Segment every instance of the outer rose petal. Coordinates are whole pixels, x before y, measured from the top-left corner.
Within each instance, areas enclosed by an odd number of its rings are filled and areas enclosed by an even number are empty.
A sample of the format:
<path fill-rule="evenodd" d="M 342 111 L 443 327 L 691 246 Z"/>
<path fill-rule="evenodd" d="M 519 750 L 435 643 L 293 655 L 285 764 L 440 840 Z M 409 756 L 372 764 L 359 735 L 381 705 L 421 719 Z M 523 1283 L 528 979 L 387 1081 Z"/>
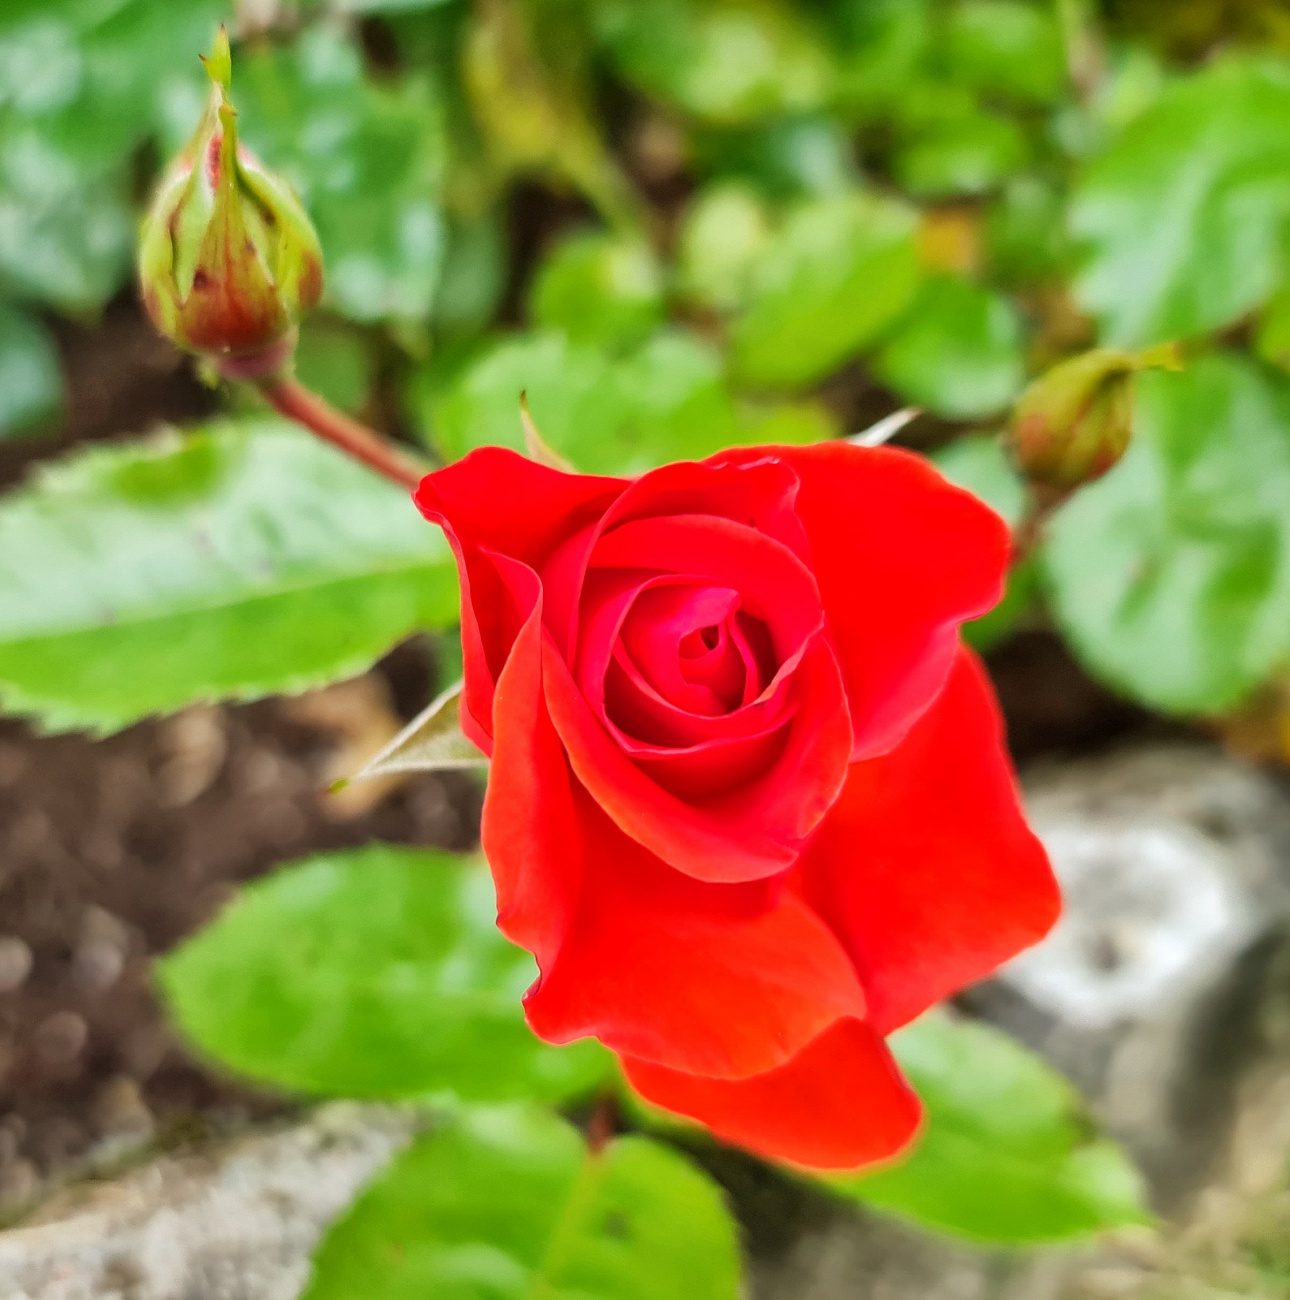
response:
<path fill-rule="evenodd" d="M 794 893 L 775 881 L 718 886 L 699 883 L 673 870 L 621 833 L 580 789 L 576 795 L 587 865 L 577 916 L 554 964 L 525 999 L 530 1026 L 545 1040 L 561 1043 L 592 1034 L 612 1049 L 661 1064 L 727 1079 L 760 1074 L 785 1062 L 839 1018 L 863 1015 L 863 996 L 852 965 L 835 936 Z"/>
<path fill-rule="evenodd" d="M 493 565 L 481 554 L 486 551 L 517 559 L 535 570 L 569 534 L 598 517 L 628 484 L 626 480 L 567 474 L 541 465 L 504 448 L 485 447 L 472 452 L 459 461 L 422 479 L 413 498 L 426 518 L 442 527 L 457 559 L 462 597 L 463 667 L 465 686 L 462 702 L 462 726 L 467 735 L 486 752 L 491 752 L 492 691 L 520 621 L 508 605 L 505 585 L 497 583 Z"/>
<path fill-rule="evenodd" d="M 542 602 L 538 577 L 524 565 L 498 556 L 495 564 L 521 601 L 527 596 L 528 613 L 497 681 L 493 707 L 494 750 L 483 809 L 481 841 L 497 887 L 498 926 L 512 941 L 534 952 L 541 970 L 549 969 L 574 915 L 582 869 L 582 838 L 575 812 L 569 767 L 546 708 L 541 676 Z"/>
<path fill-rule="evenodd" d="M 765 1074 L 738 1081 L 716 1080 L 670 1070 L 624 1056 L 621 1062 L 629 1082 L 648 1101 L 700 1121 L 720 1137 L 770 1158 L 815 1168 L 848 1169 L 891 1158 L 907 1146 L 919 1129 L 922 1113 L 920 1101 L 901 1075 L 886 1045 L 872 1027 L 857 1019 L 838 1022 L 784 1065 Z"/>
<path fill-rule="evenodd" d="M 967 983 L 987 976 L 1001 963 L 1041 938 L 1057 919 L 1061 899 L 1043 847 L 1025 823 L 1002 740 L 1002 727 L 990 685 L 974 655 L 962 649 L 942 695 L 891 754 L 852 766 L 842 794 L 808 848 L 797 871 L 803 893 L 840 936 L 858 966 L 874 1027 L 884 1036 Z"/>
<path fill-rule="evenodd" d="M 1005 521 L 972 495 L 949 484 L 927 460 L 892 448 L 862 448 L 837 441 L 800 447 L 760 448 L 716 458 L 777 455 L 797 471 L 800 483 L 796 507 L 810 539 L 814 569 L 842 669 L 852 712 L 856 759 L 887 752 L 938 694 L 955 659 L 958 624 L 989 610 L 1000 597 L 1011 548 Z"/>

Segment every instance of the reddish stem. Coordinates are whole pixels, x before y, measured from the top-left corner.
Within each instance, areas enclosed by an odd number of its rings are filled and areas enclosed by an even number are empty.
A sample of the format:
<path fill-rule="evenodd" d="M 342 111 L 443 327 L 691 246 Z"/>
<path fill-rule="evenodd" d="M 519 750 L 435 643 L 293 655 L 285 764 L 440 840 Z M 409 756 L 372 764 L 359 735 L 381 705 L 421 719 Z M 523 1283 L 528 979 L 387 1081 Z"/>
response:
<path fill-rule="evenodd" d="M 617 1128 L 618 1109 L 616 1096 L 612 1091 L 607 1089 L 599 1095 L 587 1126 L 586 1137 L 589 1150 L 592 1155 L 599 1155 L 613 1138 Z"/>
<path fill-rule="evenodd" d="M 417 486 L 428 469 L 382 439 L 371 429 L 341 412 L 290 376 L 263 379 L 259 385 L 266 400 L 281 414 L 307 428 L 315 434 L 395 483 L 411 490 Z"/>

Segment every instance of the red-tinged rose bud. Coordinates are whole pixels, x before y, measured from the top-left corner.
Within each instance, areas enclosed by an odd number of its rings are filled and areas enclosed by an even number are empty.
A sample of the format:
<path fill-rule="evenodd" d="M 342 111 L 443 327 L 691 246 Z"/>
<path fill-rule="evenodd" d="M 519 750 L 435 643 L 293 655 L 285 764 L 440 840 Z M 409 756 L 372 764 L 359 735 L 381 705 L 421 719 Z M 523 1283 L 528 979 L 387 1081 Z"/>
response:
<path fill-rule="evenodd" d="M 1174 343 L 1135 353 L 1110 349 L 1096 349 L 1057 365 L 1027 388 L 1015 407 L 1009 438 L 1012 455 L 1020 470 L 1033 482 L 1065 492 L 1102 476 L 1120 460 L 1130 443 L 1133 421 L 1133 382 L 1136 372 L 1151 368 L 1181 369 L 1180 352 Z"/>
<path fill-rule="evenodd" d="M 195 133 L 165 171 L 141 231 L 139 271 L 143 300 L 157 328 L 183 348 L 210 358 L 225 373 L 249 376 L 281 367 L 290 357 L 299 316 L 317 303 L 322 291 L 322 253 L 317 236 L 296 194 L 237 141 L 236 113 L 228 99 L 232 65 L 227 35 L 222 27 L 210 57 L 203 60 L 211 81 L 210 100 Z"/>

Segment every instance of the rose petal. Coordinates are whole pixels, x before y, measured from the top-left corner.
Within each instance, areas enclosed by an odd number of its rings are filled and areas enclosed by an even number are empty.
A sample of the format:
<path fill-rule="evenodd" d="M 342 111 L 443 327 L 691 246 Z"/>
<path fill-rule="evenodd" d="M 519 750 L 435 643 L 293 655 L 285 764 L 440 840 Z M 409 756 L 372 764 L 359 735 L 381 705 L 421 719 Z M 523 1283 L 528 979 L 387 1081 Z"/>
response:
<path fill-rule="evenodd" d="M 543 680 L 550 714 L 578 779 L 622 830 L 677 869 L 700 880 L 729 882 L 755 879 L 780 872 L 795 861 L 806 840 L 828 810 L 845 780 L 852 740 L 839 671 L 830 646 L 818 636 L 810 642 L 793 676 L 796 708 L 782 752 L 768 772 L 733 793 L 702 803 L 687 802 L 666 790 L 629 757 L 595 716 L 549 638 L 545 641 Z"/>
<path fill-rule="evenodd" d="M 707 515 L 678 515 L 628 522 L 606 533 L 592 550 L 588 566 L 591 571 L 620 569 L 682 575 L 715 587 L 726 587 L 739 593 L 740 607 L 767 627 L 779 662 L 798 650 L 806 639 L 823 625 L 824 611 L 812 572 L 785 546 L 745 525 Z"/>
<path fill-rule="evenodd" d="M 573 918 L 582 870 L 582 838 L 573 802 L 570 773 L 562 747 L 548 715 L 541 680 L 542 604 L 539 581 L 530 568 L 505 557 L 494 557 L 497 570 L 522 600 L 527 595 L 529 613 L 514 639 L 508 659 L 499 674 L 493 704 L 493 755 L 482 813 L 481 840 L 496 886 L 499 929 L 516 943 L 534 953 L 542 970 L 549 968 Z"/>
<path fill-rule="evenodd" d="M 842 794 L 804 854 L 798 872 L 804 894 L 839 934 L 860 970 L 874 1026 L 885 1035 L 1043 937 L 1057 917 L 1061 899 L 1043 847 L 1025 823 L 1003 743 L 1001 724 L 988 680 L 974 656 L 963 649 L 942 695 L 892 753 L 853 766 Z"/>
<path fill-rule="evenodd" d="M 461 706 L 463 731 L 487 753 L 491 751 L 492 696 L 495 683 L 521 621 L 508 606 L 505 585 L 496 581 L 493 565 L 479 557 L 482 549 L 508 556 L 537 569 L 564 537 L 600 517 L 627 484 L 627 480 L 571 475 L 543 466 L 504 448 L 486 447 L 472 452 L 458 462 L 423 478 L 413 498 L 427 519 L 441 526 L 456 556 L 461 584 L 464 693 Z"/>
<path fill-rule="evenodd" d="M 839 441 L 799 447 L 761 448 L 722 454 L 716 461 L 777 455 L 795 470 L 801 483 L 796 506 L 810 539 L 813 567 L 844 676 L 853 717 L 857 759 L 884 753 L 893 746 L 937 695 L 955 661 L 958 624 L 985 612 L 1000 599 L 1010 551 L 1009 531 L 1002 519 L 974 496 L 949 484 L 925 459 L 895 448 L 861 448 Z"/>
<path fill-rule="evenodd" d="M 919 1129 L 923 1109 L 878 1034 L 861 1020 L 850 1019 L 838 1022 L 781 1067 L 760 1076 L 734 1081 L 704 1078 L 626 1057 L 621 1062 L 630 1084 L 650 1102 L 703 1123 L 719 1137 L 767 1157 L 812 1168 L 850 1169 L 895 1157 L 913 1140 Z"/>
<path fill-rule="evenodd" d="M 784 1062 L 840 1017 L 863 1014 L 863 998 L 853 968 L 837 940 L 797 895 L 771 881 L 719 886 L 700 883 L 674 871 L 618 831 L 582 790 L 576 792 L 586 870 L 577 915 L 555 962 L 525 1000 L 530 1026 L 545 1040 L 561 1043 L 592 1034 L 615 1050 L 648 1060 L 727 1079 L 759 1074 Z"/>

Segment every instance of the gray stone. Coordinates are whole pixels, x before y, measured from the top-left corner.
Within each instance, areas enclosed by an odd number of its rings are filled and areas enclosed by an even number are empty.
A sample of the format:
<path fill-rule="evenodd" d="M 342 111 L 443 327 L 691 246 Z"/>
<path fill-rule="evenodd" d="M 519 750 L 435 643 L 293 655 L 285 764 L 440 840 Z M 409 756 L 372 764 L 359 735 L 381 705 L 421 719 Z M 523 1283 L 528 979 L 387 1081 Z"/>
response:
<path fill-rule="evenodd" d="M 1267 1051 L 1261 1023 L 1285 956 L 1290 918 L 1290 800 L 1279 782 L 1204 745 L 1179 744 L 1141 748 L 1037 771 L 1026 780 L 1027 807 L 1033 825 L 1048 848 L 1065 895 L 1065 913 L 1052 935 L 965 999 L 968 1006 L 997 1021 L 1039 1050 L 1078 1084 L 1102 1124 L 1131 1150 L 1147 1173 L 1158 1208 L 1181 1214 L 1210 1177 L 1230 1133 L 1239 1081 Z"/>
<path fill-rule="evenodd" d="M 0 1235 L 0 1295 L 6 1300 L 296 1300 L 307 1278 L 309 1255 L 325 1227 L 414 1132 L 416 1116 L 405 1110 L 339 1104 L 323 1108 L 304 1124 L 247 1137 L 195 1155 L 166 1155 L 107 1184 L 81 1189 L 58 1198 L 25 1225 Z"/>

